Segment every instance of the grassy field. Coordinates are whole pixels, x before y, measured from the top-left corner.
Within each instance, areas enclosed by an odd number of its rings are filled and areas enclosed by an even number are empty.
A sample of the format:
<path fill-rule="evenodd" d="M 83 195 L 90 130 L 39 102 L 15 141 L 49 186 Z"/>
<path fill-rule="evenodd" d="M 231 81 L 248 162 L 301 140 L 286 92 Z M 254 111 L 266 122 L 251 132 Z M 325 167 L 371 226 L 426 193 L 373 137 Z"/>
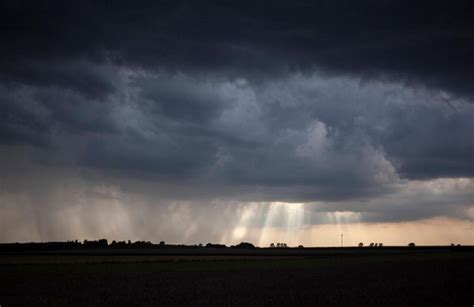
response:
<path fill-rule="evenodd" d="M 98 255 L 0 255 L 0 306 L 101 306 L 105 305 L 152 306 L 160 305 L 199 306 L 347 306 L 389 305 L 394 306 L 420 305 L 425 306 L 474 306 L 474 253 L 470 252 L 436 253 L 317 256 L 280 256 L 276 257 L 254 256 L 208 256 Z"/>

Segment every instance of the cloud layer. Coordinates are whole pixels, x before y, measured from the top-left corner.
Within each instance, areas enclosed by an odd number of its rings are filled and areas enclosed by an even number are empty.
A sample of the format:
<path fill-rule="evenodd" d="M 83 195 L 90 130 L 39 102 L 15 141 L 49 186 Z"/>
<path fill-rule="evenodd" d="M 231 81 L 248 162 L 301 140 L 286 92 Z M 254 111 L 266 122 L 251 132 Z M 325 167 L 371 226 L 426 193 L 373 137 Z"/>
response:
<path fill-rule="evenodd" d="M 331 223 L 324 214 L 343 214 L 350 223 L 400 222 L 440 217 L 472 221 L 474 161 L 473 46 L 473 6 L 468 0 L 449 4 L 439 1 L 367 1 L 361 4 L 344 1 L 290 4 L 278 0 L 270 6 L 248 2 L 225 2 L 145 1 L 137 3 L 88 1 L 76 4 L 5 1 L 0 6 L 1 27 L 0 76 L 0 164 L 1 170 L 0 209 L 4 217 L 2 230 L 11 227 L 7 220 L 19 220 L 21 216 L 39 229 L 26 231 L 47 239 L 68 225 L 52 227 L 48 213 L 57 212 L 54 224 L 60 223 L 59 213 L 78 210 L 77 230 L 82 233 L 86 224 L 100 232 L 107 206 L 119 223 L 134 225 L 149 212 L 169 216 L 194 217 L 196 234 L 213 233 L 220 227 L 230 233 L 223 241 L 235 239 L 233 232 L 246 227 L 264 227 L 265 207 L 277 202 L 305 203 L 305 223 L 311 225 Z M 255 202 L 263 205 L 253 213 L 254 225 L 240 226 L 236 224 Z M 204 216 L 222 216 L 226 211 L 230 219 L 221 225 L 208 226 Z M 85 202 L 89 202 L 97 220 L 83 219 Z M 107 197 L 94 191 L 107 187 Z"/>

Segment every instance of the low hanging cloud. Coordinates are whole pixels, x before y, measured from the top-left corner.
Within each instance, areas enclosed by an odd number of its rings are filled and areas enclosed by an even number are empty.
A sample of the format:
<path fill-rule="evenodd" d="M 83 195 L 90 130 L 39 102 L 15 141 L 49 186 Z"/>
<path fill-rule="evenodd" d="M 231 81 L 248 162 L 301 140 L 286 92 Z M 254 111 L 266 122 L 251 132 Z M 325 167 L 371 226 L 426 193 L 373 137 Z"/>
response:
<path fill-rule="evenodd" d="M 221 183 L 267 187 L 295 188 L 295 193 L 289 193 L 288 198 L 300 196 L 309 200 L 350 197 L 388 190 L 401 179 L 408 179 L 471 176 L 473 144 L 467 131 L 473 130 L 474 105 L 461 101 L 453 101 L 448 106 L 441 96 L 437 96 L 428 91 L 413 90 L 396 83 L 378 83 L 361 85 L 358 80 L 348 78 L 294 75 L 282 80 L 254 84 L 246 80 L 205 79 L 186 75 L 128 73 L 118 70 L 117 74 L 124 76 L 117 85 L 122 91 L 108 97 L 106 101 L 91 100 L 68 90 L 59 88 L 23 87 L 7 93 L 5 109 L 4 133 L 11 138 L 10 143 L 23 145 L 29 148 L 38 147 L 44 152 L 44 163 L 58 165 L 67 159 L 71 166 L 88 167 L 105 171 L 129 172 L 133 176 L 144 176 L 176 180 L 186 179 L 210 184 Z M 314 188 L 312 194 L 300 193 L 297 189 L 304 186 Z M 278 199 L 279 195 L 267 197 Z"/>
<path fill-rule="evenodd" d="M 448 90 L 457 96 L 472 96 L 473 67 L 471 38 L 473 30 L 471 1 L 457 1 L 453 3 L 423 0 L 415 3 L 407 1 L 367 1 L 354 3 L 346 1 L 290 3 L 283 1 L 273 1 L 271 5 L 252 1 L 227 2 L 207 1 L 197 3 L 186 1 L 141 1 L 132 5 L 125 1 L 115 1 L 113 5 L 103 1 L 87 1 L 75 4 L 65 4 L 59 1 L 38 2 L 34 1 L 4 1 L 1 6 L 2 34 L 1 79 L 7 82 L 50 85 L 59 84 L 63 87 L 80 90 L 96 97 L 109 92 L 113 87 L 88 69 L 77 67 L 78 59 L 86 59 L 93 63 L 113 62 L 122 65 L 154 70 L 161 67 L 173 72 L 188 71 L 203 73 L 214 71 L 230 76 L 243 76 L 258 79 L 300 71 L 310 71 L 319 66 L 328 74 L 348 74 L 358 77 L 395 80 Z"/>
<path fill-rule="evenodd" d="M 472 243 L 472 236 L 461 237 L 458 233 L 472 234 L 474 227 L 472 198 L 473 182 L 468 179 L 441 179 L 429 181 L 403 183 L 396 192 L 367 201 L 352 201 L 291 203 L 258 201 L 244 202 L 226 198 L 207 200 L 168 200 L 163 194 L 171 186 L 163 187 L 155 183 L 144 184 L 141 180 L 120 185 L 94 182 L 94 176 L 57 170 L 54 174 L 50 171 L 46 174 L 44 169 L 38 169 L 36 173 L 27 178 L 9 178 L 9 182 L 16 183 L 11 189 L 3 189 L 0 195 L 2 214 L 0 218 L 1 241 L 61 240 L 106 237 L 110 239 L 150 240 L 192 244 L 196 243 L 219 242 L 232 245 L 246 239 L 262 246 L 277 241 L 285 241 L 293 245 L 337 245 L 339 233 L 344 232 L 347 244 L 355 244 L 364 240 L 381 241 L 387 244 L 406 244 L 405 240 L 416 240 L 419 244 L 460 242 L 466 244 Z M 40 180 L 47 174 L 49 181 Z M 398 238 L 397 233 L 405 234 Z"/>
<path fill-rule="evenodd" d="M 1 28 L 0 75 L 0 204 L 2 239 L 57 238 L 59 233 L 91 235 L 105 233 L 115 237 L 122 233 L 121 226 L 138 238 L 162 233 L 173 240 L 196 241 L 203 235 L 226 243 L 249 235 L 248 226 L 262 232 L 274 203 L 305 204 L 299 214 L 283 208 L 282 216 L 304 216 L 304 225 L 334 224 L 336 215 L 349 223 L 393 223 L 438 218 L 472 221 L 473 199 L 471 181 L 474 175 L 474 143 L 470 132 L 474 130 L 473 80 L 471 2 L 463 1 L 448 5 L 440 1 L 424 1 L 409 4 L 398 1 L 352 3 L 346 2 L 291 4 L 276 1 L 270 6 L 248 2 L 228 3 L 174 1 L 108 4 L 98 1 L 75 4 L 6 1 L 0 5 Z M 165 221 L 186 220 L 186 230 Z M 285 219 L 274 218 L 275 226 L 284 228 Z M 206 218 L 217 220 L 225 216 L 222 223 L 210 225 Z M 158 216 L 159 228 L 148 218 Z M 141 220 L 150 226 L 138 231 Z M 14 225 L 23 219 L 18 233 Z"/>

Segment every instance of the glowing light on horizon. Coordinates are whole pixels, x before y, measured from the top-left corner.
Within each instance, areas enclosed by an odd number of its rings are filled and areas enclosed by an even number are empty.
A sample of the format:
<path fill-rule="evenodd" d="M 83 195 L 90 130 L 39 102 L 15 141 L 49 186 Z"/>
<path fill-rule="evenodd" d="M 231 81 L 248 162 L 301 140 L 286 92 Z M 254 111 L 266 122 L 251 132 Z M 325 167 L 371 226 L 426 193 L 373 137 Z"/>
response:
<path fill-rule="evenodd" d="M 340 240 L 340 235 L 343 234 L 344 238 L 345 246 L 354 245 L 356 244 L 357 239 L 352 236 L 351 228 L 350 225 L 355 223 L 359 223 L 361 219 L 361 213 L 352 211 L 337 211 L 333 212 L 328 212 L 320 213 L 325 215 L 330 224 L 336 227 L 337 231 L 334 235 L 334 246 L 339 246 Z"/>
<path fill-rule="evenodd" d="M 298 245 L 300 241 L 301 230 L 304 225 L 304 219 L 305 217 L 304 212 L 305 208 L 303 203 L 292 203 L 274 202 L 269 205 L 259 242 L 259 246 L 268 246 L 270 243 L 275 241 L 280 242 L 284 242 L 290 245 Z M 270 231 L 275 228 L 283 228 L 283 236 L 280 238 L 273 238 Z"/>
<path fill-rule="evenodd" d="M 252 203 L 242 204 L 239 209 L 239 216 L 238 221 L 234 226 L 228 235 L 223 236 L 222 241 L 230 240 L 233 245 L 242 241 L 248 241 L 253 242 L 262 247 L 269 246 L 270 243 L 284 242 L 291 246 L 297 246 L 304 243 L 312 245 L 316 245 L 320 240 L 326 242 L 328 238 L 318 238 L 318 233 L 308 232 L 306 228 L 315 223 L 310 219 L 314 218 L 318 221 L 317 225 L 332 225 L 336 231 L 334 233 L 334 242 L 332 245 L 337 246 L 340 242 L 340 234 L 343 233 L 345 241 L 347 245 L 356 245 L 360 240 L 359 236 L 354 237 L 351 232 L 351 226 L 361 222 L 361 212 L 349 211 L 322 212 L 306 207 L 312 204 L 296 203 L 272 202 L 270 203 Z M 311 233 L 310 237 L 307 236 Z"/>

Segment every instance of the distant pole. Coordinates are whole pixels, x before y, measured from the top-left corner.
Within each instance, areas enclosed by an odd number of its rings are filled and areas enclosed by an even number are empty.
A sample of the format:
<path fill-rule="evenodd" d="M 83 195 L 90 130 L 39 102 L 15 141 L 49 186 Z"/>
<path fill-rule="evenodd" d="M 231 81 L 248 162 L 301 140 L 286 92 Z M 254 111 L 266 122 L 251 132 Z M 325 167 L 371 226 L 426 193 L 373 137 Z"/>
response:
<path fill-rule="evenodd" d="M 341 232 L 341 247 L 343 247 L 343 235 Z"/>

